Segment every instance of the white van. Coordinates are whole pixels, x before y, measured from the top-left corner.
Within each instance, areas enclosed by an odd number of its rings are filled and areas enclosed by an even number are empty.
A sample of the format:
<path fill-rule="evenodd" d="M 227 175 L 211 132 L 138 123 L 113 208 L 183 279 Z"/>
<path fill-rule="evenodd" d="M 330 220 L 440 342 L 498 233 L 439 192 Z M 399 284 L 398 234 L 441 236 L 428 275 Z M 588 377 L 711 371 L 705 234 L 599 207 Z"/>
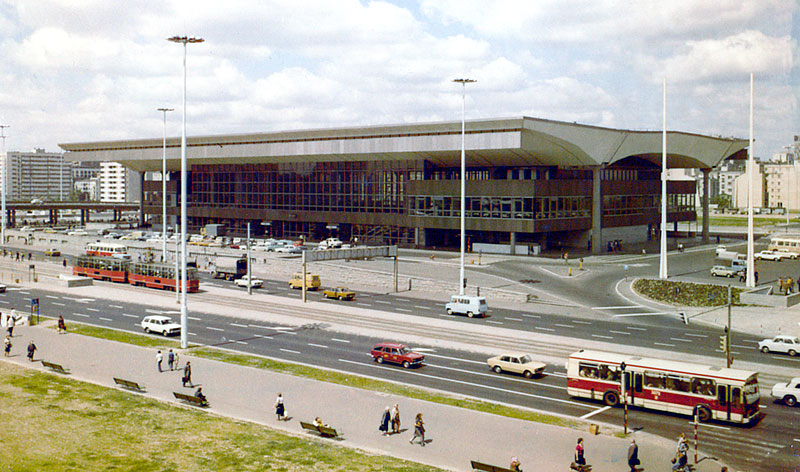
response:
<path fill-rule="evenodd" d="M 461 295 L 452 295 L 450 301 L 445 306 L 447 314 L 451 315 L 455 313 L 464 314 L 471 318 L 477 316 L 482 317 L 486 316 L 488 309 L 488 305 L 484 297 Z"/>

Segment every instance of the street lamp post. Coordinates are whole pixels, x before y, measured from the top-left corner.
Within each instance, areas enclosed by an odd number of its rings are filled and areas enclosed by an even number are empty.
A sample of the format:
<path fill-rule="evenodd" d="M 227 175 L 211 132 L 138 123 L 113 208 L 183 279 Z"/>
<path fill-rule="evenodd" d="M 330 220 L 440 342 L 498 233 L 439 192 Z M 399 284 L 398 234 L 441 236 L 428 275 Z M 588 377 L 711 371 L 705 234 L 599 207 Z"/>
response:
<path fill-rule="evenodd" d="M 0 180 L 0 200 L 1 206 L 0 213 L 2 213 L 0 231 L 0 246 L 4 253 L 6 241 L 5 235 L 6 223 L 6 189 L 7 167 L 7 154 L 5 144 L 5 138 L 4 130 L 10 126 L 8 125 L 0 125 L 0 139 L 2 139 L 2 162 L 0 162 L 0 167 L 2 170 L 2 177 Z"/>
<path fill-rule="evenodd" d="M 184 48 L 183 67 L 183 108 L 181 146 L 181 225 L 181 279 L 182 283 L 181 298 L 181 348 L 188 348 L 187 305 L 186 293 L 187 283 L 187 269 L 186 265 L 187 261 L 186 245 L 187 213 L 186 203 L 187 195 L 187 173 L 186 150 L 186 107 L 187 73 L 186 69 L 187 43 L 200 43 L 205 41 L 201 38 L 190 37 L 184 36 L 174 36 L 167 39 L 168 41 L 182 44 Z"/>
<path fill-rule="evenodd" d="M 174 110 L 170 108 L 158 108 L 157 110 L 163 112 L 163 140 L 162 155 L 163 159 L 162 166 L 162 214 L 162 236 L 163 240 L 162 261 L 166 263 L 167 257 L 167 248 L 166 250 L 167 233 L 166 194 L 166 113 Z"/>
<path fill-rule="evenodd" d="M 464 267 L 465 251 L 465 184 L 466 176 L 465 153 L 465 88 L 467 83 L 473 83 L 477 80 L 465 78 L 461 78 L 451 81 L 462 84 L 462 128 L 461 151 L 461 174 L 460 191 L 461 195 L 460 212 L 460 263 L 459 294 L 464 296 L 465 284 L 465 271 Z"/>

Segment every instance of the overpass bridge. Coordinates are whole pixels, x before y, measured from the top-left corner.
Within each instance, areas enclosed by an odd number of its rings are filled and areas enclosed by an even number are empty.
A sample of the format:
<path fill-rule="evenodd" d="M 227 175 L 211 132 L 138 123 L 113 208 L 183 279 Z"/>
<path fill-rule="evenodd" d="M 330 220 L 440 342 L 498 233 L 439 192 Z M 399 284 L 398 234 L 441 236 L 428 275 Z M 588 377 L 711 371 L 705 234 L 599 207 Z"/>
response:
<path fill-rule="evenodd" d="M 35 203 L 15 201 L 6 201 L 6 218 L 7 226 L 12 228 L 16 226 L 17 216 L 17 212 L 40 211 L 46 211 L 48 224 L 53 225 L 58 225 L 59 212 L 70 210 L 80 210 L 80 224 L 85 225 L 90 219 L 91 212 L 107 212 L 111 211 L 113 214 L 113 221 L 117 221 L 121 220 L 123 212 L 128 211 L 140 211 L 141 207 L 138 202 L 119 202 L 115 203 L 95 202 L 49 202 Z"/>

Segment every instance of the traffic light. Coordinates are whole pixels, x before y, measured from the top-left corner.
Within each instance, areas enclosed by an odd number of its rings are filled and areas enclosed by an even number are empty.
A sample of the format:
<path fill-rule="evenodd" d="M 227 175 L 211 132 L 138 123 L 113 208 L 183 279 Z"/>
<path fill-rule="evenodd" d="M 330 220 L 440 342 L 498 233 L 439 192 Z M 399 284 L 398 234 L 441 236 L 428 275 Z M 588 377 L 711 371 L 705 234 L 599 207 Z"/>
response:
<path fill-rule="evenodd" d="M 721 335 L 720 338 L 720 347 L 722 351 L 722 352 L 727 353 L 727 334 L 725 335 Z"/>
<path fill-rule="evenodd" d="M 679 316 L 682 322 L 686 325 L 690 324 L 689 323 L 688 318 L 685 312 L 681 312 L 680 311 Z"/>

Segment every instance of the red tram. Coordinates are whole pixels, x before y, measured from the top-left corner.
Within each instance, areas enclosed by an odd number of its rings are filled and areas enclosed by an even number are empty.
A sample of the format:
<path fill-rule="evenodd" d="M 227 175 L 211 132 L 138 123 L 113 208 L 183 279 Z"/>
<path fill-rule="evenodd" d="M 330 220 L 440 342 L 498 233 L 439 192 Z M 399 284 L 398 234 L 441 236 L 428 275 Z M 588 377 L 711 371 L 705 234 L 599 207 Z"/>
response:
<path fill-rule="evenodd" d="M 176 287 L 175 267 L 168 264 L 156 263 L 135 263 L 114 257 L 94 256 L 85 255 L 79 256 L 73 268 L 73 275 L 90 277 L 99 280 L 126 283 L 137 286 L 143 286 L 175 291 Z M 199 292 L 199 282 L 196 269 L 189 267 L 187 271 L 187 292 L 194 293 Z"/>

